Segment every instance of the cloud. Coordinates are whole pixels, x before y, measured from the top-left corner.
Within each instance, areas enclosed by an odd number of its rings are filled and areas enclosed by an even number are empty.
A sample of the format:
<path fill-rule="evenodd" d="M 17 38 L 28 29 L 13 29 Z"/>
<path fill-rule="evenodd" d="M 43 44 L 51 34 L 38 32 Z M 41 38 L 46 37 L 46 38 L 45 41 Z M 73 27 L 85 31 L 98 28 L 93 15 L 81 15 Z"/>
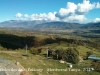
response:
<path fill-rule="evenodd" d="M 72 18 L 72 21 L 81 22 L 79 23 L 86 21 L 88 19 L 83 15 L 77 15 L 69 17 Z"/>
<path fill-rule="evenodd" d="M 42 20 L 39 16 L 38 14 L 32 14 L 30 18 L 30 20 Z"/>
<path fill-rule="evenodd" d="M 53 21 L 57 21 L 59 19 L 55 16 L 56 12 L 51 13 L 53 12 L 49 12 L 48 14 L 44 13 L 36 14 L 32 14 L 30 18 L 30 20 L 44 20 Z"/>
<path fill-rule="evenodd" d="M 7 18 L 7 22 L 8 21 L 11 19 Z"/>
<path fill-rule="evenodd" d="M 95 8 L 95 3 L 90 3 L 90 1 L 88 0 L 83 0 L 83 3 L 78 3 L 77 5 L 76 14 L 80 15 L 84 15 L 85 14 L 91 10 Z"/>
<path fill-rule="evenodd" d="M 27 18 L 30 16 L 28 14 L 24 14 L 24 17 Z"/>
<path fill-rule="evenodd" d="M 74 22 L 83 23 L 87 22 L 88 19 L 83 15 L 75 15 L 73 16 L 74 15 L 67 17 L 64 19 L 62 19 L 62 21 L 69 22 Z"/>
<path fill-rule="evenodd" d="M 19 13 L 18 13 L 14 16 L 17 18 L 23 17 L 21 16 L 24 14 Z"/>
<path fill-rule="evenodd" d="M 55 16 L 63 19 L 74 14 L 75 12 L 76 7 L 77 8 L 76 4 L 72 3 L 73 2 L 68 2 L 66 8 L 62 8 L 57 12 Z"/>
<path fill-rule="evenodd" d="M 100 22 L 100 18 L 95 18 L 93 22 Z"/>
<path fill-rule="evenodd" d="M 98 1 L 96 4 L 96 8 L 100 8 L 100 3 Z"/>
<path fill-rule="evenodd" d="M 40 20 L 55 21 L 59 21 L 72 22 L 85 23 L 91 21 L 87 19 L 85 15 L 88 14 L 89 11 L 91 10 L 100 8 L 100 4 L 98 1 L 97 3 L 95 2 L 91 3 L 90 0 L 83 0 L 83 2 L 82 3 L 78 3 L 76 4 L 72 2 L 67 2 L 66 7 L 64 8 L 60 8 L 58 12 L 51 12 L 47 13 L 33 14 L 32 15 L 26 14 L 17 13 L 15 16 L 16 17 L 19 19 L 20 18 L 21 19 L 22 18 L 24 20 Z M 96 22 L 100 20 L 99 18 L 97 18 L 93 21 Z"/>
<path fill-rule="evenodd" d="M 58 17 L 62 18 L 63 16 L 63 18 L 71 15 L 72 14 L 84 15 L 85 14 L 90 10 L 94 9 L 95 7 L 95 3 L 90 3 L 90 1 L 88 0 L 83 0 L 83 3 L 80 3 L 76 4 L 72 2 L 68 2 L 67 5 L 67 7 L 65 8 L 61 8 L 56 15 Z M 99 3 L 96 5 L 99 6 Z"/>
<path fill-rule="evenodd" d="M 47 19 L 51 21 L 55 21 L 60 20 L 55 16 L 56 12 L 52 13 L 53 12 L 49 12 L 47 16 Z"/>
<path fill-rule="evenodd" d="M 85 17 L 86 13 L 87 13 L 91 10 L 98 8 L 100 8 L 100 3 L 99 2 L 95 3 L 94 1 L 94 3 L 90 3 L 90 0 L 83 0 L 83 2 L 81 3 L 76 4 L 72 2 L 68 2 L 66 6 L 66 8 L 62 8 L 57 12 L 55 16 L 57 17 L 62 21 L 76 22 L 84 23 L 86 21 L 87 23 L 88 19 Z"/>
<path fill-rule="evenodd" d="M 80 22 L 80 23 L 85 21 L 88 19 L 85 17 L 85 13 L 86 13 L 90 10 L 91 10 L 95 7 L 94 2 L 92 5 L 89 0 L 84 0 L 83 3 L 80 3 L 76 4 L 72 2 L 68 2 L 66 6 L 66 8 L 62 8 L 57 12 L 55 16 L 58 17 L 61 21 L 74 22 Z M 85 8 L 85 6 L 86 6 L 86 7 Z"/>

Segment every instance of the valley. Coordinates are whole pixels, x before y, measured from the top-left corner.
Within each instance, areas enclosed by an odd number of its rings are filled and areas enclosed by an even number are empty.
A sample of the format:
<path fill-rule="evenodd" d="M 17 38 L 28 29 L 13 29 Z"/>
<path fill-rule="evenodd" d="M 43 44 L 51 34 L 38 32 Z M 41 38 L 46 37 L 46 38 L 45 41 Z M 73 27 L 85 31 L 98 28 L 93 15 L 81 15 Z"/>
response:
<path fill-rule="evenodd" d="M 34 25 L 33 27 L 28 26 L 22 27 L 19 24 L 19 27 L 10 26 L 12 27 L 6 26 L 0 27 L 0 57 L 1 57 L 14 63 L 19 62 L 21 65 L 25 70 L 24 72 L 28 75 L 67 75 L 65 74 L 69 75 L 73 74 L 74 75 L 95 75 L 93 74 L 99 75 L 100 73 L 100 63 L 96 62 L 95 62 L 92 60 L 86 58 L 91 54 L 95 55 L 99 57 L 100 57 L 100 29 L 98 28 L 80 28 L 80 25 L 76 23 L 72 24 L 72 23 L 53 22 L 51 23 L 46 23 Z M 68 60 L 67 57 L 69 58 L 66 53 L 69 53 L 66 51 L 69 51 L 72 50 L 72 56 L 76 53 L 74 57 L 76 57 L 75 60 Z M 49 49 L 53 51 L 51 55 L 50 53 L 50 57 L 48 56 L 47 58 L 47 49 Z M 73 66 L 71 69 L 68 64 L 72 64 Z M 57 56 L 57 52 L 55 51 L 59 51 L 58 58 Z M 62 61 L 65 63 L 60 63 L 60 61 Z M 93 67 L 96 70 L 92 70 Z M 98 26 L 100 24 L 99 22 Z M 94 65 L 92 64 L 93 62 L 94 64 Z M 98 67 L 96 66 L 97 64 L 98 66 Z M 76 24 L 78 25 L 73 25 Z M 16 22 L 15 20 L 14 22 Z M 81 26 L 83 26 L 82 24 Z M 26 46 L 27 44 L 27 48 Z M 22 75 L 24 75 L 23 73 Z M 77 27 L 74 27 L 75 26 Z M 77 52 L 74 52 L 75 51 Z M 89 70 L 86 70 L 87 69 Z"/>
<path fill-rule="evenodd" d="M 0 75 L 100 75 L 100 1 L 98 0 L 0 0 Z"/>

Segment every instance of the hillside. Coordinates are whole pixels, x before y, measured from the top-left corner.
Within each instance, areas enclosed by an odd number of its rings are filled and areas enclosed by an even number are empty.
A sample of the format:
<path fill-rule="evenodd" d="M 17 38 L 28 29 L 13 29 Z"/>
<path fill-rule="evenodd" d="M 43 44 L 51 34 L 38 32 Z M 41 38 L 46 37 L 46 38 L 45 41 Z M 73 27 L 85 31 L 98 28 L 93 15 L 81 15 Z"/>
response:
<path fill-rule="evenodd" d="M 79 28 L 88 29 L 100 29 L 100 22 L 96 23 L 89 23 Z"/>
<path fill-rule="evenodd" d="M 85 24 L 73 23 L 64 22 L 58 21 L 51 22 L 44 20 L 39 20 L 29 21 L 15 20 L 8 20 L 10 21 L 5 21 L 0 23 L 0 27 L 4 27 L 9 29 L 11 27 L 15 27 L 20 29 L 20 27 L 25 28 L 27 29 L 25 30 L 30 30 L 28 29 L 32 30 L 36 29 L 34 30 L 43 29 L 59 29 L 57 30 L 61 29 L 59 30 L 73 29 L 100 29 L 100 22 L 96 23 L 89 23 Z"/>
<path fill-rule="evenodd" d="M 60 44 L 62 42 L 67 42 L 69 46 L 70 45 L 73 43 L 77 45 L 82 45 L 86 44 L 95 48 L 96 48 L 100 49 L 99 44 L 100 46 L 100 43 L 97 41 L 100 41 L 99 37 L 100 38 L 99 32 L 97 29 L 97 31 L 95 30 L 91 30 L 92 34 L 87 34 L 91 32 L 86 33 L 82 31 L 80 32 L 81 31 L 76 31 L 81 33 L 78 33 L 74 32 L 72 36 L 72 33 L 66 34 L 65 33 L 69 31 L 64 32 L 64 35 L 63 33 L 55 34 L 50 34 L 38 32 L 30 32 L 20 31 L 16 31 L 8 30 L 10 31 L 6 30 L 0 30 L 0 45 L 4 47 L 5 48 L 12 49 L 25 48 L 25 47 L 27 43 L 28 47 L 32 47 L 35 46 L 33 47 L 43 46 L 43 45 L 56 43 Z M 98 35 L 97 33 L 98 32 Z M 84 33 L 86 34 L 83 34 Z"/>
<path fill-rule="evenodd" d="M 33 21 L 29 21 L 17 20 L 8 20 L 10 21 L 5 21 L 0 23 L 0 27 L 24 27 L 33 26 L 37 24 L 44 23 L 46 21 L 37 20 Z"/>
<path fill-rule="evenodd" d="M 51 22 L 40 20 L 29 21 L 15 20 L 11 20 L 3 22 L 0 23 L 0 27 L 9 27 L 7 28 L 12 27 L 20 27 L 27 28 L 40 29 L 75 29 L 81 26 L 82 26 L 82 24 L 74 23 L 61 22 L 57 21 L 59 22 L 54 21 L 56 22 Z"/>
<path fill-rule="evenodd" d="M 59 62 L 59 60 L 49 59 L 43 55 L 46 54 L 46 49 L 44 49 L 48 46 L 50 47 L 54 46 L 53 49 L 57 49 L 55 48 L 59 47 L 58 44 L 53 44 L 49 45 L 40 46 L 42 49 L 42 53 L 39 55 L 34 55 L 29 52 L 29 49 L 28 52 L 28 56 L 25 56 L 25 50 L 23 49 L 21 49 L 13 51 L 0 51 L 0 56 L 1 56 L 6 59 L 9 60 L 14 63 L 17 61 L 18 62 L 31 74 L 29 75 L 67 75 L 65 74 L 69 75 L 73 74 L 74 75 L 89 75 L 93 74 L 94 75 L 94 74 L 99 75 L 100 73 L 96 71 L 91 71 L 93 70 L 89 71 L 85 71 L 85 68 L 90 68 L 91 60 L 83 60 L 79 63 L 81 64 L 73 64 L 73 68 L 70 69 L 69 66 L 70 63 L 67 62 L 63 64 Z M 80 57 L 86 56 L 85 55 L 87 51 L 91 51 L 92 50 L 83 46 L 78 46 L 76 47 L 80 53 Z M 66 48 L 64 49 L 68 48 L 62 44 L 59 46 L 62 48 Z M 94 51 L 95 54 L 100 55 L 100 53 L 98 51 Z M 59 70 L 56 71 L 56 69 L 57 69 Z M 39 48 L 38 46 L 37 49 Z M 54 68 L 55 70 L 53 70 Z M 64 70 L 61 70 L 62 69 Z"/>
<path fill-rule="evenodd" d="M 87 69 L 91 68 L 91 66 L 92 60 L 83 60 L 83 58 L 86 58 L 87 54 L 87 52 L 94 52 L 92 53 L 100 57 L 100 42 L 99 44 L 100 38 L 92 39 L 69 38 L 61 36 L 54 35 L 48 34 L 44 34 L 39 32 L 39 33 L 30 32 L 10 31 L 5 30 L 5 31 L 0 30 L 0 56 L 4 58 L 5 59 L 9 60 L 14 63 L 18 62 L 28 71 L 30 75 L 67 75 L 65 74 L 69 75 L 73 74 L 74 75 L 89 75 L 94 74 L 98 75 L 100 74 L 99 72 L 90 70 L 91 71 L 87 71 L 84 69 L 89 68 Z M 77 50 L 79 54 L 78 55 L 79 61 L 80 59 L 79 63 L 76 64 L 70 63 L 67 61 L 64 63 L 63 64 L 59 62 L 62 59 L 55 59 L 53 58 L 54 56 L 57 57 L 55 53 L 58 48 L 61 51 L 59 56 L 65 56 L 66 51 L 69 51 L 66 49 L 70 49 L 71 48 L 75 49 Z M 51 58 L 47 58 L 47 48 L 49 48 L 53 50 L 52 56 Z M 69 64 L 71 64 L 73 65 L 72 69 L 69 68 Z M 53 71 L 53 69 L 59 69 L 59 71 Z M 41 51 L 42 52 L 38 53 L 40 49 Z M 26 45 L 27 43 L 27 47 L 26 49 Z M 49 70 L 52 69 L 52 71 Z M 64 53 L 61 52 L 63 52 L 64 50 Z M 63 58 L 62 60 L 64 60 Z M 41 70 L 43 71 L 40 71 Z"/>
<path fill-rule="evenodd" d="M 0 45 L 6 48 L 11 49 L 15 49 L 22 48 L 23 49 L 27 44 L 29 48 L 34 46 L 35 47 L 43 46 L 43 45 L 56 43 L 61 44 L 59 43 L 63 41 L 64 42 L 72 43 L 77 41 L 75 39 L 71 39 L 63 38 L 52 36 L 46 35 L 42 35 L 28 36 L 20 36 L 8 34 L 0 34 Z"/>
<path fill-rule="evenodd" d="M 81 26 L 83 25 L 78 23 L 73 23 L 61 22 L 47 22 L 45 23 L 39 24 L 34 26 L 35 28 L 40 29 L 76 29 L 80 27 Z"/>

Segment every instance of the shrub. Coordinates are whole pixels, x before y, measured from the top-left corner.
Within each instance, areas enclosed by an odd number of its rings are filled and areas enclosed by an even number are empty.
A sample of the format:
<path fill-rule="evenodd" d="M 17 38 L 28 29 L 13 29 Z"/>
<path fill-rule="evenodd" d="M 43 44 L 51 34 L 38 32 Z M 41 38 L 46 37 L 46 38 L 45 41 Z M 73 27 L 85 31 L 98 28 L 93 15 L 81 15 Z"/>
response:
<path fill-rule="evenodd" d="M 86 54 L 86 59 L 88 59 L 88 58 L 92 53 L 93 55 L 93 51 L 87 51 Z"/>
<path fill-rule="evenodd" d="M 74 48 L 68 48 L 65 53 L 64 60 L 65 58 L 65 61 L 76 64 L 77 63 L 79 62 L 79 54 L 78 50 L 77 50 Z"/>
<path fill-rule="evenodd" d="M 5 48 L 3 48 L 0 44 L 0 50 L 5 50 Z"/>
<path fill-rule="evenodd" d="M 100 72 L 100 61 L 96 61 L 98 62 L 92 62 L 92 66 L 95 70 Z"/>
<path fill-rule="evenodd" d="M 66 52 L 62 49 L 57 49 L 59 50 L 55 50 L 52 54 L 54 59 L 56 59 L 60 60 L 64 58 L 64 53 Z"/>
<path fill-rule="evenodd" d="M 32 47 L 31 49 L 30 47 L 30 53 L 34 54 L 35 55 L 39 54 L 38 53 L 38 50 L 36 48 Z"/>

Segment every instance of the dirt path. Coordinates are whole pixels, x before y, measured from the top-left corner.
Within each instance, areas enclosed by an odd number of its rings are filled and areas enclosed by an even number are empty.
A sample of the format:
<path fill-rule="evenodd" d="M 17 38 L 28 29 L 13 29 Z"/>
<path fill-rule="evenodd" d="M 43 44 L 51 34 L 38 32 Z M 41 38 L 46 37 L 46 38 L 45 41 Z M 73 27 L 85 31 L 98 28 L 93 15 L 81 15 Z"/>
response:
<path fill-rule="evenodd" d="M 0 56 L 0 69 L 5 70 L 6 68 L 6 71 L 0 71 L 0 75 L 29 75 L 29 74 L 20 63 L 15 61 L 16 62 L 12 62 L 5 59 Z M 12 56 L 16 56 L 14 55 L 19 54 L 19 52 L 9 51 L 0 51 L 0 53 L 3 53 L 8 54 Z M 18 70 L 16 71 L 12 71 L 13 70 Z M 11 70 L 11 71 L 7 71 L 7 70 Z"/>
<path fill-rule="evenodd" d="M 2 58 L 1 56 L 0 59 L 0 75 L 20 75 L 21 71 L 19 71 L 20 67 L 17 66 L 13 63 L 7 60 Z"/>
<path fill-rule="evenodd" d="M 0 53 L 11 53 L 12 54 L 17 53 L 19 52 L 9 51 L 0 51 Z"/>

